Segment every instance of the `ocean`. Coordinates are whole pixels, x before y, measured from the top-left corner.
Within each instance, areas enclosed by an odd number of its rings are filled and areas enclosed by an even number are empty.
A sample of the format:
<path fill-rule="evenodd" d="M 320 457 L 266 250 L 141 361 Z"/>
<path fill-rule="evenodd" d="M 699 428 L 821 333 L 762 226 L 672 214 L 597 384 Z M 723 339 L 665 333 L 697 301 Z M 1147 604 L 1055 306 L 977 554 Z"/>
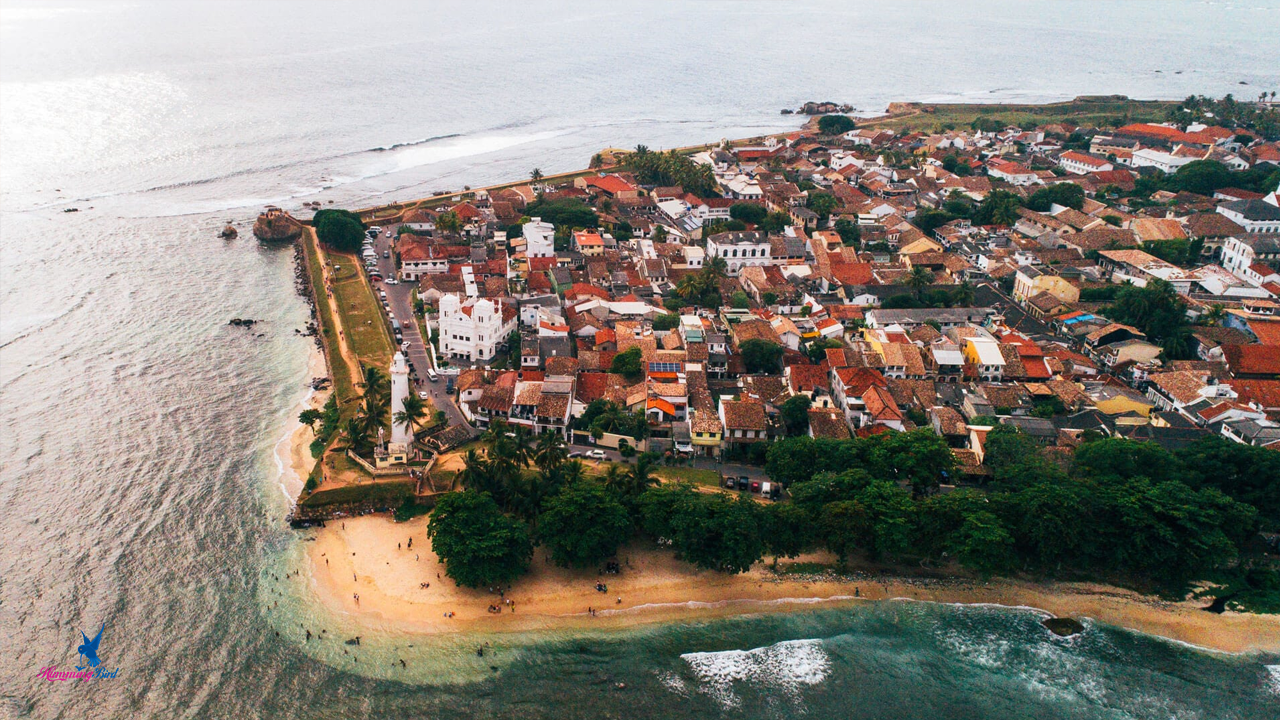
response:
<path fill-rule="evenodd" d="M 283 525 L 290 494 L 274 450 L 294 425 L 307 380 L 306 306 L 293 289 L 293 252 L 253 240 L 248 227 L 265 203 L 296 209 L 311 199 L 347 208 L 581 167 L 602 147 L 669 147 L 790 129 L 801 121 L 777 112 L 809 100 L 835 100 L 874 114 L 891 101 L 1053 101 L 1084 94 L 1123 94 L 1143 99 L 1280 90 L 1280 2 L 758 2 L 465 3 L 5 2 L 0 3 L 0 662 L 0 717 L 222 718 L 437 717 L 1280 718 L 1280 655 L 1230 656 L 1096 624 L 1071 640 L 1049 635 L 1032 611 L 892 602 L 580 635 L 554 634 L 421 640 L 365 626 L 359 667 L 336 641 L 305 643 L 301 628 L 354 629 L 311 602 L 305 582 L 280 579 L 298 567 L 306 538 Z M 101 629 L 99 656 L 116 678 L 56 684 L 36 677 L 45 666 L 73 667 L 80 643 Z M 261 320 L 251 331 L 226 325 L 233 316 Z M 241 231 L 234 241 L 216 236 L 228 221 Z M 493 649 L 483 662 L 471 650 L 482 639 Z M 392 659 L 414 661 L 398 675 Z"/>

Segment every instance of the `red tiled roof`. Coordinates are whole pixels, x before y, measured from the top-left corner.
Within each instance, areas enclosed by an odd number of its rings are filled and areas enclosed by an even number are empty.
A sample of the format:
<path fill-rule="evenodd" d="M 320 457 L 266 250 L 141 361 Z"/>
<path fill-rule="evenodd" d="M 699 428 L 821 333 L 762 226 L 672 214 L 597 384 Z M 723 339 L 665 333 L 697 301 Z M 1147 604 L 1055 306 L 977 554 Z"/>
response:
<path fill-rule="evenodd" d="M 1270 345 L 1251 344 L 1249 345 L 1229 345 L 1223 346 L 1225 358 L 1229 367 L 1233 374 L 1268 375 L 1275 375 L 1280 377 L 1280 346 Z"/>

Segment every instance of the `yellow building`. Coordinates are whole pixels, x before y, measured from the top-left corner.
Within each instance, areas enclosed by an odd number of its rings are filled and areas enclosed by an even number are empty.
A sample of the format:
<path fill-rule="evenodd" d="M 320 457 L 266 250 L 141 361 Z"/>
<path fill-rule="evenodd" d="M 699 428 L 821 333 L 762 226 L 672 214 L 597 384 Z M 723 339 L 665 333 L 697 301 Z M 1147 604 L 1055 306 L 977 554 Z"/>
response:
<path fill-rule="evenodd" d="M 1079 289 L 1059 276 L 1044 272 L 1037 268 L 1030 266 L 1024 266 L 1019 268 L 1016 274 L 1014 287 L 1012 295 L 1015 301 L 1023 304 L 1028 299 L 1042 292 L 1047 292 L 1054 296 L 1063 303 L 1074 303 L 1079 301 L 1080 293 Z"/>

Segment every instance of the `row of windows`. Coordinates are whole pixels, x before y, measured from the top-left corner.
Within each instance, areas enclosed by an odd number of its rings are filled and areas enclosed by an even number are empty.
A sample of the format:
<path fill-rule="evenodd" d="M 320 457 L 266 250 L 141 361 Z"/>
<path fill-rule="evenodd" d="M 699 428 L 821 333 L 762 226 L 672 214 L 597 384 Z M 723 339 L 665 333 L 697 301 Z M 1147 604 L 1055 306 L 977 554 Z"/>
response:
<path fill-rule="evenodd" d="M 765 257 L 769 254 L 766 250 L 757 248 L 746 249 L 732 248 L 728 248 L 721 251 L 721 257 Z"/>

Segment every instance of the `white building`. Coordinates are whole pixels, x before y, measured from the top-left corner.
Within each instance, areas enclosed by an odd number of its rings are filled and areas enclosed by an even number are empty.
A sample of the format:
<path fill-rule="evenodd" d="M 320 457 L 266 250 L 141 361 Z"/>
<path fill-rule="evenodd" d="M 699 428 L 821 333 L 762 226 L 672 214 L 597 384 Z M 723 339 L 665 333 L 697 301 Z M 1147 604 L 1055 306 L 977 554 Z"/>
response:
<path fill-rule="evenodd" d="M 407 423 L 401 424 L 394 422 L 394 417 L 404 410 L 404 401 L 409 395 L 409 370 L 403 353 L 396 352 L 390 367 L 392 428 L 391 441 L 392 445 L 401 445 L 407 447 L 412 441 L 412 432 Z"/>
<path fill-rule="evenodd" d="M 1280 208 L 1267 200 L 1249 199 L 1229 202 L 1218 205 L 1217 211 L 1245 229 L 1247 233 L 1280 233 Z"/>
<path fill-rule="evenodd" d="M 1174 172 L 1180 167 L 1194 161 L 1199 158 L 1179 156 L 1148 148 L 1135 151 L 1132 155 L 1132 166 L 1136 168 L 1147 166 L 1154 167 L 1167 174 Z"/>
<path fill-rule="evenodd" d="M 440 297 L 439 338 L 440 351 L 447 357 L 484 361 L 492 359 L 510 334 L 517 329 L 517 312 L 514 308 L 501 304 L 497 305 L 489 299 L 470 299 L 464 302 L 455 294 L 450 293 Z"/>
<path fill-rule="evenodd" d="M 555 257 L 554 242 L 555 229 L 553 224 L 541 221 L 539 217 L 535 217 L 522 226 L 522 234 L 526 243 L 526 256 L 530 258 L 537 257 Z"/>
<path fill-rule="evenodd" d="M 1066 151 L 1059 158 L 1059 165 L 1070 173 L 1083 175 L 1095 172 L 1101 172 L 1114 170 L 1115 166 L 1111 162 L 1076 151 Z"/>
<path fill-rule="evenodd" d="M 1265 235 L 1253 234 L 1246 234 L 1242 237 L 1232 237 L 1227 239 L 1222 248 L 1222 266 L 1235 275 L 1260 285 L 1260 274 L 1255 272 L 1251 278 L 1250 269 L 1256 263 L 1274 265 L 1280 258 L 1280 235 L 1270 234 Z M 1253 278 L 1258 277 L 1258 282 Z"/>
<path fill-rule="evenodd" d="M 707 239 L 707 258 L 720 258 L 725 259 L 728 276 L 737 276 L 744 266 L 765 266 L 771 264 L 771 246 L 766 233 L 751 231 L 734 231 L 714 234 Z"/>

